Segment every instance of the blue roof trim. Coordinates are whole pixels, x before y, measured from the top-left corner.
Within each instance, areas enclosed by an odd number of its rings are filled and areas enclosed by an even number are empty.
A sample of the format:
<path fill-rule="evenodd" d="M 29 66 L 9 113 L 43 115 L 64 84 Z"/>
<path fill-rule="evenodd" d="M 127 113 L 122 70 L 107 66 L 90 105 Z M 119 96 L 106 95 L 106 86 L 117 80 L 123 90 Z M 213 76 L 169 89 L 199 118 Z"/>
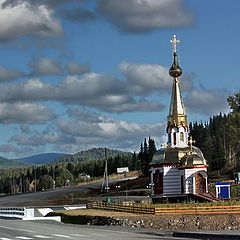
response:
<path fill-rule="evenodd" d="M 215 185 L 229 185 L 230 187 L 230 182 L 216 182 Z"/>

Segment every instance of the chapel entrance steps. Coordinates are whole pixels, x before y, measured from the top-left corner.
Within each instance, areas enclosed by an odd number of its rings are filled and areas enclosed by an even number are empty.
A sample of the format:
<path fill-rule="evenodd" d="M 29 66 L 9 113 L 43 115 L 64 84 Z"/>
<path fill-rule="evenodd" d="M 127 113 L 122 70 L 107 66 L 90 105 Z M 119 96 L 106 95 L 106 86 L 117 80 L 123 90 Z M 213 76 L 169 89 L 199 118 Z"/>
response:
<path fill-rule="evenodd" d="M 205 201 L 214 202 L 218 202 L 221 200 L 217 198 L 212 194 L 210 193 L 199 193 L 195 195 L 196 199 L 196 200 Z"/>

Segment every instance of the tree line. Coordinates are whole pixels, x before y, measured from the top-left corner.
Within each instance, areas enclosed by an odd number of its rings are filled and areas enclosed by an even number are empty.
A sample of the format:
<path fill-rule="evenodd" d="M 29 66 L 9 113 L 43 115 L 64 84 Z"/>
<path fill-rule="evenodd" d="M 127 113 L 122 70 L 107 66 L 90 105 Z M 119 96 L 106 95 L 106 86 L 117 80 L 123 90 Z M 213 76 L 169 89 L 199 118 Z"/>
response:
<path fill-rule="evenodd" d="M 199 122 L 190 123 L 190 134 L 196 142 L 194 145 L 200 148 L 208 162 L 210 171 L 218 171 L 224 168 L 234 171 L 240 171 L 240 150 L 239 146 L 240 142 L 240 92 L 238 92 L 233 95 L 228 97 L 227 101 L 228 101 L 231 111 L 230 113 L 226 114 L 219 114 L 210 118 L 208 122 L 203 123 Z"/>
<path fill-rule="evenodd" d="M 105 165 L 106 159 L 102 159 L 98 160 L 90 160 L 82 162 L 62 162 L 40 166 L 35 166 L 26 168 L 22 168 L 6 170 L 1 170 L 0 172 L 1 176 L 0 181 L 0 193 L 9 194 L 15 194 L 24 192 L 35 191 L 43 190 L 48 189 L 55 187 L 60 187 L 65 186 L 71 184 L 76 184 L 80 182 L 86 181 L 103 176 Z M 130 171 L 138 170 L 138 161 L 136 153 L 128 155 L 120 155 L 113 157 L 107 158 L 108 164 L 108 173 L 112 174 L 117 172 L 117 168 L 122 167 L 128 167 Z"/>

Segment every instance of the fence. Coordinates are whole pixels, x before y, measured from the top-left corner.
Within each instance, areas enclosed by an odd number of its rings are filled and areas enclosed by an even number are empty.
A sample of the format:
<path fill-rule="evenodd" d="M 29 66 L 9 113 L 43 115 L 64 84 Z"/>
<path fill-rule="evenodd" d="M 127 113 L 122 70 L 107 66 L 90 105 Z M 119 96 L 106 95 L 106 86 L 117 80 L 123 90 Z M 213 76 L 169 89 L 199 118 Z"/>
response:
<path fill-rule="evenodd" d="M 238 213 L 239 215 L 240 211 L 240 206 L 238 205 L 233 205 L 231 206 L 218 206 L 194 207 L 184 207 L 166 208 L 155 208 L 155 213 L 156 215 L 171 214 L 219 214 Z"/>
<path fill-rule="evenodd" d="M 128 204 L 105 203 L 107 202 L 92 202 L 94 203 L 89 203 L 87 204 L 87 208 L 98 209 L 110 210 L 117 211 L 128 212 L 142 214 L 155 214 L 155 209 L 153 206 L 147 205 Z"/>
<path fill-rule="evenodd" d="M 199 207 L 195 206 L 191 207 L 169 207 L 161 208 L 155 207 L 151 205 L 142 205 L 132 204 L 130 205 L 120 204 L 101 202 L 95 202 L 91 203 L 88 203 L 86 208 L 99 209 L 117 211 L 128 212 L 142 214 L 153 214 L 157 215 L 176 214 L 227 214 L 231 213 L 240 214 L 240 205 L 224 206 L 207 206 Z"/>

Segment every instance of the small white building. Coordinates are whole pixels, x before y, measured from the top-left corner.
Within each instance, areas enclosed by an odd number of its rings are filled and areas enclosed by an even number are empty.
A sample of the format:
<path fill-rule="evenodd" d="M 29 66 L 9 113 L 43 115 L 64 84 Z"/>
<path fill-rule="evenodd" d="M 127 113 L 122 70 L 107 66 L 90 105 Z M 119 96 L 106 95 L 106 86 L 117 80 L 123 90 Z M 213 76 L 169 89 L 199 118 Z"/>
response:
<path fill-rule="evenodd" d="M 117 168 L 117 174 L 128 173 L 129 172 L 129 168 L 127 167 L 120 167 L 122 168 Z"/>
<path fill-rule="evenodd" d="M 186 201 L 192 201 L 196 200 L 201 201 L 207 200 L 211 202 L 212 198 L 208 193 L 207 184 L 207 163 L 200 149 L 191 145 L 195 142 L 189 136 L 187 120 L 187 115 L 186 115 L 183 101 L 181 94 L 178 77 L 182 75 L 182 70 L 178 64 L 176 47 L 179 42 L 175 35 L 171 41 L 173 45 L 173 63 L 169 71 L 169 75 L 173 78 L 173 82 L 171 100 L 166 131 L 168 135 L 168 140 L 167 145 L 156 152 L 151 163 L 151 174 L 152 198 L 153 202 L 160 202 L 167 201 L 171 202 Z"/>

